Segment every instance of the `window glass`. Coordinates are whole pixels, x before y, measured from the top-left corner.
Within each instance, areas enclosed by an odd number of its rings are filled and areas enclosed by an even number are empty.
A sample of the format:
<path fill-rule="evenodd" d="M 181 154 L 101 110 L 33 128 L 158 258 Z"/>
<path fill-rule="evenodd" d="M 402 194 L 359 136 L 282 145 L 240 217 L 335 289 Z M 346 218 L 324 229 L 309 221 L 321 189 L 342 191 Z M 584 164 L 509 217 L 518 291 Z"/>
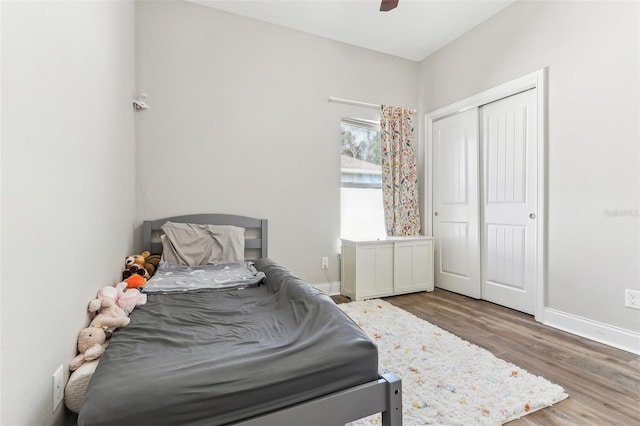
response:
<path fill-rule="evenodd" d="M 381 136 L 378 124 L 370 121 L 350 118 L 342 118 L 341 149 L 341 235 L 346 238 L 377 238 L 384 235 L 384 221 L 382 199 L 381 156 Z"/>

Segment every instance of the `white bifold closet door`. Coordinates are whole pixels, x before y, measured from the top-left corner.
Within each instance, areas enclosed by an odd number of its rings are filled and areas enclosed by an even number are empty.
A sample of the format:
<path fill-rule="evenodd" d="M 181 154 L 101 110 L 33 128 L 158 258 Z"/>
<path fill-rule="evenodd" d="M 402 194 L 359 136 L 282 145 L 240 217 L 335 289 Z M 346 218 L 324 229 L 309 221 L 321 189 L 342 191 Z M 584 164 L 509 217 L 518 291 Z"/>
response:
<path fill-rule="evenodd" d="M 437 240 L 435 281 L 436 286 L 473 297 L 480 298 L 533 315 L 535 305 L 537 261 L 536 221 L 537 215 L 537 114 L 535 90 L 530 90 L 436 121 L 433 125 L 433 197 L 434 209 L 433 232 Z"/>

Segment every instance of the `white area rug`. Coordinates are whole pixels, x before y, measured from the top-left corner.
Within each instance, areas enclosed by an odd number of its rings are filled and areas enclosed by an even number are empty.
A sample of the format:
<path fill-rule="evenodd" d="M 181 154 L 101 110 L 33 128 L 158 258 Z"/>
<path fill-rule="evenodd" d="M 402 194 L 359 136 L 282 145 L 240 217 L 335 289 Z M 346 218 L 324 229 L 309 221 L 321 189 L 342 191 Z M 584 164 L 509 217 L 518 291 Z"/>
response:
<path fill-rule="evenodd" d="M 379 372 L 384 373 L 390 372 L 402 378 L 403 396 L 403 425 L 408 426 L 431 425 L 499 425 L 568 398 L 563 388 L 528 372 L 517 366 L 497 358 L 493 354 L 384 301 L 375 299 L 366 301 L 345 303 L 337 305 L 377 342 L 379 353 Z M 377 415 L 354 422 L 353 426 L 381 424 L 381 416 Z"/>

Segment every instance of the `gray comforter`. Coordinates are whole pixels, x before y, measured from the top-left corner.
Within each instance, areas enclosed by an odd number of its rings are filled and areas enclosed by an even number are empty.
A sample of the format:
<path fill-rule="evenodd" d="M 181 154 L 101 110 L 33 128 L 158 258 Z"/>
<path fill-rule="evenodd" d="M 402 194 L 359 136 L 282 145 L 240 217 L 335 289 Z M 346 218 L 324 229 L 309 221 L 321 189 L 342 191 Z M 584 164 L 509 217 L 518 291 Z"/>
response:
<path fill-rule="evenodd" d="M 147 304 L 137 307 L 131 316 L 131 324 L 116 331 L 89 384 L 86 399 L 79 413 L 78 425 L 217 425 L 230 423 L 373 380 L 377 378 L 377 350 L 372 340 L 338 308 L 331 299 L 268 259 L 256 260 L 256 268 L 266 274 L 264 284 L 255 287 L 222 291 L 206 291 L 175 294 L 149 294 Z"/>

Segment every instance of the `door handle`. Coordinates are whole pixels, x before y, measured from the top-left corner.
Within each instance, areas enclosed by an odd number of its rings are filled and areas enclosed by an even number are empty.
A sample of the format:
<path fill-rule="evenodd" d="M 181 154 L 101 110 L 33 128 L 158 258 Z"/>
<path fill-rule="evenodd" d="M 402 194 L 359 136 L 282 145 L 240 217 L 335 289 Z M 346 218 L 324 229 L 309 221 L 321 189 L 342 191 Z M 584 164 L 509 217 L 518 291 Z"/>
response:
<path fill-rule="evenodd" d="M 536 218 L 536 214 L 534 213 L 530 213 L 529 216 L 530 219 L 534 219 Z"/>
<path fill-rule="evenodd" d="M 438 216 L 438 212 L 436 212 L 438 211 L 434 212 L 434 216 Z"/>

